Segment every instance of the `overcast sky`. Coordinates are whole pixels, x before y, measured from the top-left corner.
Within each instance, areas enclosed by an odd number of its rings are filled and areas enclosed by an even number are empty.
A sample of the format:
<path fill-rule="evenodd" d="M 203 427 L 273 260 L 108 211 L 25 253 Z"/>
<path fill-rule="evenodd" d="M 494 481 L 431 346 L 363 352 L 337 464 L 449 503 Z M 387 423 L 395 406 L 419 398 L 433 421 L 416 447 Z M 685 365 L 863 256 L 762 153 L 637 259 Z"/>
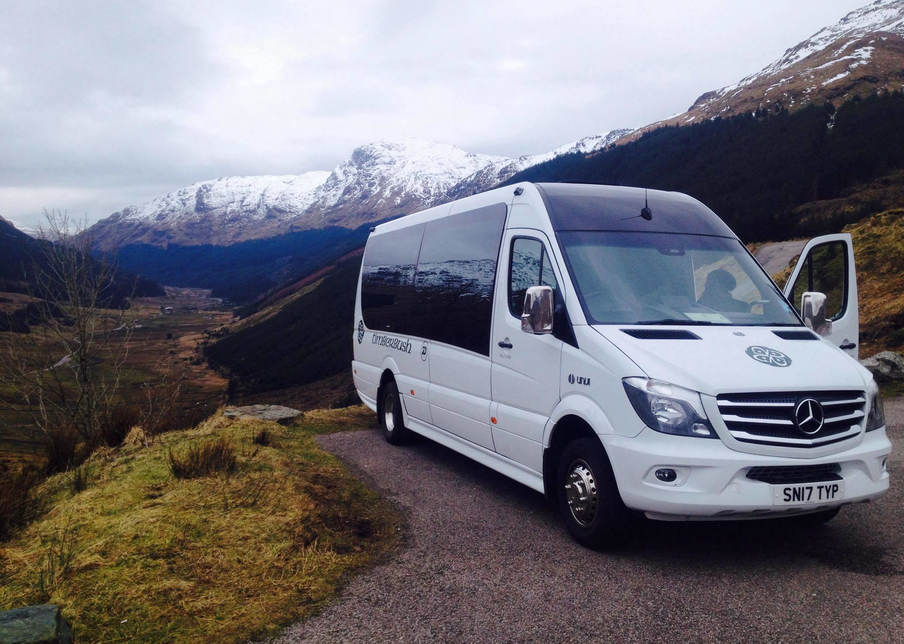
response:
<path fill-rule="evenodd" d="M 294 174 L 317 169 L 330 170 L 360 144 L 384 138 L 405 136 L 449 142 L 471 151 L 512 156 L 542 152 L 566 142 L 614 128 L 641 126 L 684 110 L 703 92 L 728 85 L 772 62 L 787 49 L 866 2 L 862 0 L 607 0 L 426 2 L 419 0 L 341 2 L 218 0 L 214 2 L 61 0 L 4 0 L 0 5 L 0 215 L 19 224 L 35 224 L 43 208 L 58 208 L 95 220 L 199 180 L 238 174 Z"/>

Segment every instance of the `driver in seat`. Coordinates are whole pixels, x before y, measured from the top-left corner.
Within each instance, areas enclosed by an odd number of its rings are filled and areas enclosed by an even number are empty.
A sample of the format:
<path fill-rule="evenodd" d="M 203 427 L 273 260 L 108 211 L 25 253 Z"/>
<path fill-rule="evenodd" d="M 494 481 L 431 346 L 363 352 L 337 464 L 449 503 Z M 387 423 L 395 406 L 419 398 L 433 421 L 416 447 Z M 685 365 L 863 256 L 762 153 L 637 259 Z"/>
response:
<path fill-rule="evenodd" d="M 704 291 L 697 303 L 714 310 L 724 312 L 748 312 L 748 304 L 733 297 L 731 293 L 737 286 L 736 280 L 731 273 L 723 269 L 717 269 L 710 272 L 707 276 Z"/>

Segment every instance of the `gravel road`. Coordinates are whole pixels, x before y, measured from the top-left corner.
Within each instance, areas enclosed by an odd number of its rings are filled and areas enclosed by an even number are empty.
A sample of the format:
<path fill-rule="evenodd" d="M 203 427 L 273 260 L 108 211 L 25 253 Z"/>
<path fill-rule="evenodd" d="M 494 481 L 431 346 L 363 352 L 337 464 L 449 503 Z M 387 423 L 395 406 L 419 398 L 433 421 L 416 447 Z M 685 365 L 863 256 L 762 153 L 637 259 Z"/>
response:
<path fill-rule="evenodd" d="M 781 242 L 766 244 L 759 248 L 755 254 L 756 258 L 767 272 L 772 275 L 788 267 L 793 259 L 800 254 L 808 240 L 798 241 L 793 241 Z"/>
<path fill-rule="evenodd" d="M 383 564 L 353 579 L 335 602 L 317 616 L 288 628 L 278 642 L 353 642 L 589 642 L 904 642 L 904 512 L 900 479 L 894 480 L 889 495 L 880 502 L 845 508 L 833 522 L 813 533 L 796 532 L 772 523 L 669 524 L 649 523 L 631 546 L 616 552 L 591 552 L 573 543 L 554 511 L 540 495 L 425 439 L 401 448 L 389 446 L 375 430 L 322 436 L 319 441 L 404 509 L 408 517 L 408 544 Z M 904 436 L 904 398 L 886 403 L 892 441 L 901 446 Z M 893 478 L 903 473 L 901 447 L 889 462 Z"/>

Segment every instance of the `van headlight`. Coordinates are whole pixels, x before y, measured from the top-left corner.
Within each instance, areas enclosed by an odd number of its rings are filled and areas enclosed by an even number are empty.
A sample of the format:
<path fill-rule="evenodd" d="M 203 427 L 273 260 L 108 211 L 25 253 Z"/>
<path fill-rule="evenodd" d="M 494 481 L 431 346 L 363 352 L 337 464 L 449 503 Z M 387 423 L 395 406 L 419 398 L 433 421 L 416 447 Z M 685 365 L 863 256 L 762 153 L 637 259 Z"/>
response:
<path fill-rule="evenodd" d="M 708 438 L 719 438 L 706 416 L 699 393 L 658 380 L 636 377 L 623 379 L 624 387 L 628 397 L 638 415 L 651 429 L 667 434 Z"/>
<path fill-rule="evenodd" d="M 884 407 L 881 394 L 877 386 L 874 381 L 870 388 L 871 398 L 871 402 L 865 431 L 869 432 L 880 428 L 885 425 Z"/>

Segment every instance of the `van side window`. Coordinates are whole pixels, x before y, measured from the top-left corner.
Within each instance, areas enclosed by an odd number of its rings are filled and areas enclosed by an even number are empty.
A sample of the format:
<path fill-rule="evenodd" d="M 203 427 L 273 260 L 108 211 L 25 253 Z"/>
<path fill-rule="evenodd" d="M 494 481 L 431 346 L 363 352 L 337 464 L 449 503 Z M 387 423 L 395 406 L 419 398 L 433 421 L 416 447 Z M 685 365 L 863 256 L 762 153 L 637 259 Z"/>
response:
<path fill-rule="evenodd" d="M 507 209 L 506 205 L 499 203 L 427 222 L 417 266 L 415 302 L 409 312 L 412 335 L 448 344 L 488 356 L 491 330 L 493 297 L 497 264 Z"/>
<path fill-rule="evenodd" d="M 530 238 L 519 237 L 512 241 L 509 288 L 509 309 L 513 316 L 520 318 L 523 311 L 525 295 L 528 287 L 537 285 L 550 286 L 557 291 L 557 282 L 547 253 L 543 244 L 538 240 Z"/>
<path fill-rule="evenodd" d="M 406 334 L 413 334 L 410 324 L 410 311 L 414 303 L 414 282 L 417 260 L 425 225 L 421 224 L 371 237 L 368 241 L 363 260 L 361 302 L 364 323 L 370 329 Z"/>

